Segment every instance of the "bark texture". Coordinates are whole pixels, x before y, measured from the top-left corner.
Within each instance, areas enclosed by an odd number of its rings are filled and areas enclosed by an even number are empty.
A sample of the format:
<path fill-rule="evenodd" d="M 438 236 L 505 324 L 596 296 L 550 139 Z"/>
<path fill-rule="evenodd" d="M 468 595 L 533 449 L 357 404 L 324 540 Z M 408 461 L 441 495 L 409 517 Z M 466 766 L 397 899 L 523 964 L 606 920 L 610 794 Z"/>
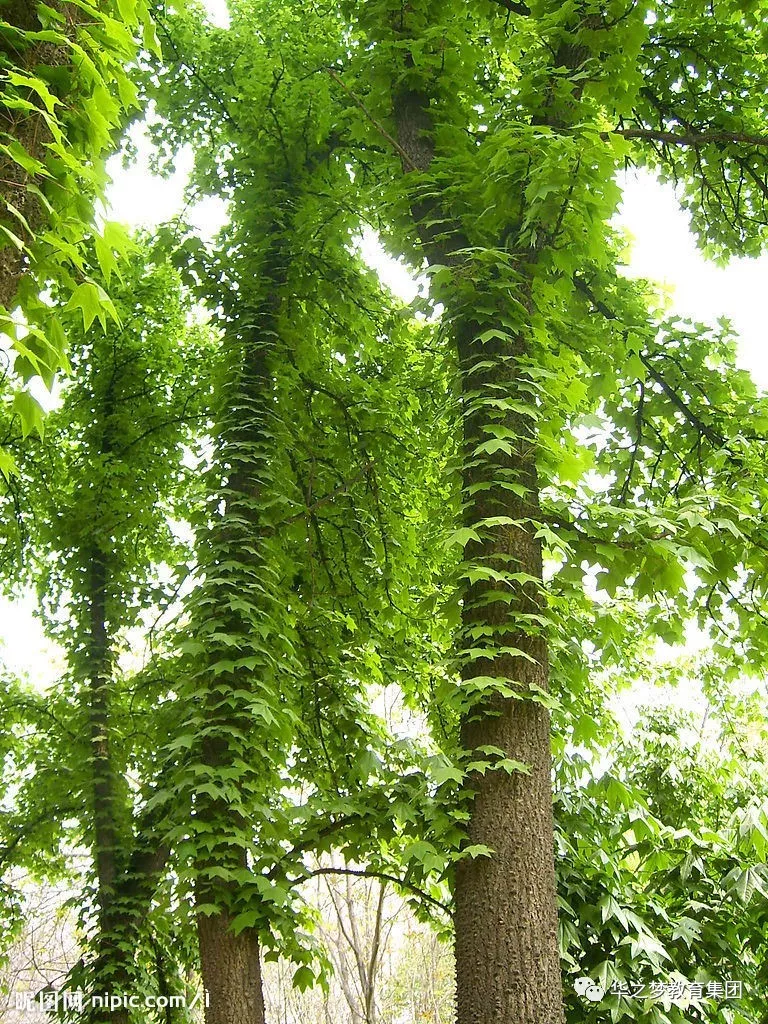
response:
<path fill-rule="evenodd" d="M 206 990 L 205 1024 L 264 1024 L 265 1017 L 258 936 L 250 929 L 235 937 L 230 929 L 231 919 L 227 913 L 220 913 L 209 917 L 198 915 L 198 935 L 201 963 L 201 971 Z"/>
<path fill-rule="evenodd" d="M 46 183 L 42 177 L 32 175 L 7 155 L 0 154 L 0 222 L 28 246 L 46 222 L 46 212 L 38 195 L 29 186 L 45 189 Z M 43 161 L 51 134 L 41 114 L 5 109 L 0 101 L 0 134 L 5 133 L 15 139 L 34 160 Z M 0 40 L 0 50 L 20 72 L 33 74 L 36 66 L 60 67 L 71 63 L 72 51 L 67 47 L 46 43 L 31 46 L 21 51 L 9 40 Z M 28 264 L 26 254 L 3 235 L 0 239 L 0 305 L 10 308 Z M 36 14 L 37 4 L 30 0 L 13 0 L 10 4 L 0 6 L 0 18 L 22 31 L 38 31 L 41 27 Z M 48 0 L 48 5 L 62 12 L 66 18 L 67 32 L 74 34 L 78 21 L 86 15 L 78 8 L 60 0 Z M 14 208 L 24 219 L 26 227 L 10 208 Z"/>
<path fill-rule="evenodd" d="M 455 907 L 458 1024 L 555 1024 L 563 1019 L 560 959 L 557 944 L 548 717 L 544 709 L 526 701 L 506 701 L 498 716 L 464 723 L 462 734 L 464 747 L 471 749 L 480 744 L 491 744 L 531 766 L 531 774 L 508 777 L 502 772 L 491 772 L 475 786 L 478 790 L 469 827 L 470 842 L 492 846 L 494 857 L 462 861 L 457 869 Z M 521 673 L 541 685 L 544 674 L 539 665 Z"/>
<path fill-rule="evenodd" d="M 527 658 L 501 652 L 492 658 L 473 660 L 464 671 L 467 676 L 489 676 L 511 680 L 521 699 L 494 696 L 473 707 L 461 724 L 462 747 L 471 752 L 488 745 L 502 749 L 507 757 L 529 766 L 529 774 L 489 771 L 470 780 L 475 794 L 468 830 L 470 843 L 493 848 L 493 857 L 462 860 L 457 867 L 455 905 L 458 1024 L 559 1024 L 563 1019 L 561 972 L 557 936 L 549 714 L 546 708 L 530 697 L 548 689 L 547 642 L 533 616 L 543 611 L 541 542 L 535 535 L 539 513 L 535 431 L 528 417 L 508 412 L 502 424 L 516 435 L 511 454 L 501 451 L 475 465 L 470 453 L 486 437 L 481 428 L 487 417 L 482 411 L 465 417 L 465 491 L 481 483 L 496 484 L 513 481 L 526 487 L 523 498 L 498 485 L 476 490 L 467 510 L 468 523 L 501 515 L 519 524 L 496 528 L 488 540 L 468 546 L 465 556 L 498 571 L 525 574 L 532 582 L 516 585 L 512 603 L 497 599 L 509 586 L 484 579 L 468 589 L 464 597 L 463 620 L 464 630 L 482 629 L 496 648 L 522 650 Z M 474 323 L 459 332 L 459 349 L 464 378 L 472 386 L 524 402 L 525 373 L 515 369 L 514 358 L 526 355 L 524 338 L 514 344 L 478 345 L 471 340 L 482 326 Z M 467 376 L 468 369 L 495 356 L 504 358 L 495 367 Z"/>
<path fill-rule="evenodd" d="M 541 611 L 542 560 L 540 542 L 535 538 L 539 487 L 535 466 L 536 441 L 530 418 L 510 413 L 502 423 L 516 435 L 511 455 L 502 452 L 474 466 L 473 448 L 488 437 L 481 429 L 489 417 L 482 411 L 464 414 L 464 493 L 475 493 L 465 509 L 468 526 L 497 515 L 520 522 L 518 526 L 495 527 L 488 540 L 468 546 L 466 557 L 498 571 L 525 573 L 537 582 L 518 587 L 511 602 L 494 599 L 493 590 L 508 590 L 508 585 L 485 581 L 472 586 L 464 598 L 463 629 L 481 628 L 493 646 L 522 650 L 528 658 L 504 654 L 470 662 L 465 675 L 513 679 L 520 699 L 497 696 L 473 707 L 461 724 L 462 747 L 470 752 L 486 744 L 502 749 L 505 756 L 530 766 L 529 775 L 490 771 L 469 780 L 474 796 L 468 828 L 469 843 L 490 846 L 494 856 L 459 862 L 455 882 L 457 1024 L 562 1024 L 564 1016 L 557 928 L 549 714 L 541 704 L 524 698 L 531 685 L 546 692 L 549 683 L 546 637 L 515 626 L 515 617 Z M 497 325 L 468 308 L 453 308 L 446 298 L 446 317 L 452 324 L 461 370 L 465 410 L 471 407 L 478 389 L 525 402 L 525 376 L 515 361 L 527 355 L 524 331 L 512 344 L 483 345 L 474 341 L 478 334 Z M 473 244 L 439 198 L 411 203 L 414 224 L 429 263 L 458 268 L 462 259 L 455 254 Z M 392 96 L 398 143 L 409 159 L 402 172 L 429 171 L 434 155 L 429 97 L 410 90 Z M 502 485 L 513 481 L 524 486 L 528 492 L 522 499 Z M 476 364 L 500 357 L 495 367 L 477 373 Z M 487 306 L 481 280 L 477 283 L 477 307 Z M 466 636 L 463 649 L 477 645 Z M 470 490 L 479 483 L 486 489 Z"/>

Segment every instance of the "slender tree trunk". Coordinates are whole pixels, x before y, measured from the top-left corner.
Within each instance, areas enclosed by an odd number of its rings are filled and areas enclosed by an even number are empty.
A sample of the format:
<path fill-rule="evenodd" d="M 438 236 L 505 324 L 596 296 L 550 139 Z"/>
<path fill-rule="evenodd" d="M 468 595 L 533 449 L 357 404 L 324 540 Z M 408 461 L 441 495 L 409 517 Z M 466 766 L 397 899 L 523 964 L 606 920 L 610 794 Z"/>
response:
<path fill-rule="evenodd" d="M 364 889 L 361 897 L 348 874 L 344 879 L 345 891 L 344 897 L 336 891 L 330 881 L 326 880 L 329 895 L 333 904 L 338 926 L 338 933 L 326 936 L 336 948 L 335 970 L 351 1015 L 352 1024 L 377 1024 L 379 1017 L 377 1002 L 377 981 L 386 939 L 384 932 L 384 911 L 386 899 L 386 882 L 375 883 L 377 893 L 371 921 L 370 916 L 373 887 Z M 357 975 L 357 985 L 355 985 L 349 963 L 347 952 L 351 953 Z M 355 908 L 362 903 L 364 913 L 362 931 Z"/>
<path fill-rule="evenodd" d="M 99 929 L 96 944 L 97 957 L 94 968 L 94 993 L 100 995 L 129 994 L 131 953 L 121 948 L 122 916 L 116 894 L 118 879 L 121 874 L 120 822 L 127 815 L 123 780 L 116 777 L 111 748 L 110 688 L 112 680 L 112 657 L 106 606 L 108 578 L 107 558 L 95 547 L 90 555 L 88 568 L 90 632 L 88 648 L 88 681 L 87 694 L 90 729 L 93 813 L 93 855 L 98 885 Z M 92 1014 L 94 1020 L 109 1020 L 114 1024 L 127 1024 L 128 1012 L 125 1008 L 112 1011 L 95 1009 Z M 108 444 L 105 440 L 104 453 L 108 454 Z"/>
<path fill-rule="evenodd" d="M 89 560 L 89 584 L 90 624 L 88 705 L 90 726 L 93 804 L 94 856 L 99 887 L 99 900 L 102 923 L 113 900 L 117 866 L 118 845 L 116 832 L 115 781 L 110 746 L 110 724 L 109 693 L 111 674 L 110 644 L 106 624 L 106 585 L 107 573 L 105 560 L 101 553 L 94 551 Z"/>
<path fill-rule="evenodd" d="M 226 481 L 222 493 L 222 510 L 207 539 L 214 553 L 215 579 L 206 584 L 199 628 L 206 632 L 212 607 L 218 618 L 217 631 L 238 639 L 241 652 L 249 651 L 254 639 L 254 615 L 262 601 L 260 572 L 265 531 L 262 507 L 264 478 L 267 471 L 266 432 L 273 398 L 268 354 L 275 336 L 280 284 L 284 281 L 288 267 L 278 243 L 264 269 L 266 288 L 259 311 L 251 311 L 251 322 L 242 337 L 232 328 L 230 377 L 222 393 L 217 460 Z M 196 904 L 218 908 L 215 913 L 200 911 L 197 916 L 202 980 L 207 993 L 206 1024 L 265 1024 L 258 931 L 250 927 L 235 935 L 230 926 L 235 915 L 232 903 L 238 885 L 220 876 L 221 871 L 244 871 L 249 867 L 245 848 L 255 825 L 239 810 L 233 809 L 225 799 L 200 792 L 195 797 L 195 815 L 204 825 L 208 845 L 197 856 Z M 259 764 L 251 765 L 247 777 L 239 771 L 247 756 L 232 737 L 246 736 L 255 728 L 247 697 L 258 684 L 258 668 L 239 668 L 216 674 L 215 663 L 232 656 L 232 646 L 221 649 L 213 638 L 205 655 L 207 667 L 200 672 L 202 704 L 210 727 L 201 745 L 201 761 L 212 779 L 223 769 L 236 770 L 237 785 L 251 792 L 258 788 Z M 220 565 L 224 560 L 231 567 L 224 571 Z"/>
<path fill-rule="evenodd" d="M 99 995 L 132 995 L 134 947 L 131 941 L 137 917 L 125 897 L 126 872 L 130 866 L 131 818 L 130 800 L 125 779 L 115 766 L 113 746 L 114 722 L 112 703 L 114 680 L 114 639 L 110 627 L 109 593 L 112 588 L 113 565 L 100 537 L 111 528 L 96 511 L 93 538 L 86 552 L 88 589 L 88 638 L 85 651 L 86 700 L 90 730 L 93 815 L 93 856 L 98 886 L 98 933 L 96 939 L 96 960 L 93 966 L 93 991 Z M 101 422 L 100 456 L 108 466 L 114 451 L 114 395 L 110 384 L 103 395 L 98 412 Z M 93 1020 L 108 1020 L 113 1024 L 128 1024 L 128 1009 L 107 1010 L 96 1008 L 92 1014 Z"/>

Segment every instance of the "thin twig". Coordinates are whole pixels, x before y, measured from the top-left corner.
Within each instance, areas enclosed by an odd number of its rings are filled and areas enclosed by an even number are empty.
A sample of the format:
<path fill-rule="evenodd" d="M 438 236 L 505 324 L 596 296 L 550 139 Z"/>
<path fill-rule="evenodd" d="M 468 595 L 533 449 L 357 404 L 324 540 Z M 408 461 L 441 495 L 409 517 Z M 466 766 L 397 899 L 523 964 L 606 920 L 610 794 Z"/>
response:
<path fill-rule="evenodd" d="M 637 128 L 620 129 L 616 128 L 609 132 L 601 132 L 600 136 L 603 141 L 607 141 L 611 135 L 618 135 L 625 138 L 661 142 L 665 144 L 696 148 L 712 144 L 741 143 L 758 147 L 768 147 L 768 136 L 716 131 L 693 132 L 685 134 L 653 129 Z"/>
<path fill-rule="evenodd" d="M 410 156 L 384 127 L 371 113 L 362 101 L 353 92 L 333 69 L 328 68 L 328 74 L 349 96 L 379 132 L 398 153 L 410 170 L 419 172 L 420 168 L 415 164 Z"/>

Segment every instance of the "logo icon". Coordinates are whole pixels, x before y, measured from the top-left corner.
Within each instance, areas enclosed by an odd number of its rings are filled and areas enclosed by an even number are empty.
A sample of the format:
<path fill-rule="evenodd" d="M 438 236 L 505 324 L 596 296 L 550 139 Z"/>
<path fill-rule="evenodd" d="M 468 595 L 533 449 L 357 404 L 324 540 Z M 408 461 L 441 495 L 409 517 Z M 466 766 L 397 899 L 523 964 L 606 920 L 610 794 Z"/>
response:
<path fill-rule="evenodd" d="M 574 984 L 574 991 L 580 996 L 592 1002 L 598 1002 L 602 1000 L 605 994 L 605 990 L 603 986 L 589 977 L 579 977 Z"/>

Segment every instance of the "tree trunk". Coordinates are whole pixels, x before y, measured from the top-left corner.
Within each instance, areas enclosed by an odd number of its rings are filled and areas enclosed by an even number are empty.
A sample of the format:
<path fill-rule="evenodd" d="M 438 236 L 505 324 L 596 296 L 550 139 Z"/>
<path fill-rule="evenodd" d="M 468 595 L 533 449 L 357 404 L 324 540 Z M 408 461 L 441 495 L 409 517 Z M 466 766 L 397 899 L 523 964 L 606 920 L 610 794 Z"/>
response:
<path fill-rule="evenodd" d="M 121 858 L 120 821 L 126 819 L 127 812 L 123 780 L 118 778 L 113 761 L 110 742 L 111 727 L 110 690 L 112 675 L 111 639 L 106 625 L 107 558 L 95 548 L 88 557 L 90 632 L 88 655 L 88 684 L 87 694 L 90 725 L 93 814 L 93 855 L 98 886 L 99 926 L 96 942 L 97 957 L 93 969 L 93 990 L 96 995 L 128 995 L 132 972 L 130 966 L 132 954 L 121 948 L 122 914 L 116 899 L 116 888 L 121 871 Z M 90 1015 L 93 1021 L 109 1021 L 113 1024 L 128 1024 L 128 1010 L 120 1008 L 114 1011 L 95 1008 Z"/>
<path fill-rule="evenodd" d="M 251 322 L 240 332 L 236 323 L 231 326 L 229 376 L 221 388 L 217 459 L 223 482 L 219 516 L 203 539 L 212 553 L 213 577 L 202 585 L 203 600 L 193 614 L 193 625 L 205 643 L 204 660 L 195 685 L 193 705 L 202 704 L 209 727 L 200 747 L 200 760 L 206 771 L 203 777 L 215 778 L 224 769 L 234 772 L 234 786 L 241 790 L 241 808 L 270 774 L 270 765 L 251 764 L 251 753 L 240 745 L 255 727 L 248 696 L 258 688 L 259 664 L 217 673 L 216 663 L 233 656 L 231 643 L 236 637 L 243 652 L 252 650 L 256 620 L 263 607 L 261 578 L 265 528 L 261 503 L 268 458 L 267 425 L 271 410 L 273 387 L 268 358 L 274 343 L 280 287 L 289 268 L 278 241 L 265 260 L 262 276 L 266 286 L 259 310 L 251 310 Z M 236 936 L 230 927 L 235 914 L 232 902 L 238 886 L 227 873 L 249 870 L 246 849 L 255 824 L 240 808 L 235 809 L 227 798 L 197 790 L 195 794 L 195 817 L 203 825 L 204 842 L 196 857 L 196 904 L 209 909 L 197 915 L 202 980 L 208 995 L 205 1024 L 264 1024 L 264 1006 L 257 929 L 249 927 Z M 212 609 L 217 631 L 231 638 L 225 647 L 211 634 Z"/>
<path fill-rule="evenodd" d="M 458 1024 L 559 1024 L 563 1019 L 561 974 L 557 936 L 549 714 L 538 699 L 548 688 L 548 648 L 538 617 L 544 610 L 541 541 L 535 536 L 540 516 L 536 467 L 536 437 L 532 418 L 523 412 L 486 409 L 476 395 L 503 396 L 521 410 L 530 399 L 528 379 L 519 362 L 526 354 L 525 330 L 513 340 L 475 341 L 490 324 L 481 317 L 456 327 L 464 391 L 465 466 L 463 474 L 467 526 L 502 517 L 502 524 L 482 527 L 482 541 L 472 541 L 465 550 L 466 560 L 501 574 L 515 574 L 515 579 L 482 578 L 466 589 L 463 602 L 463 649 L 486 648 L 487 657 L 472 656 L 463 669 L 464 678 L 492 677 L 516 693 L 511 697 L 494 692 L 471 706 L 461 723 L 461 746 L 475 759 L 490 760 L 479 748 L 493 746 L 529 771 L 491 770 L 471 775 L 470 785 L 474 794 L 468 831 L 469 843 L 490 846 L 494 855 L 459 861 L 456 874 L 455 911 Z M 510 446 L 477 459 L 476 446 L 489 438 L 488 428 L 502 428 Z"/>
<path fill-rule="evenodd" d="M 90 624 L 88 705 L 90 725 L 93 802 L 93 852 L 99 888 L 99 900 L 102 923 L 113 899 L 117 872 L 116 861 L 118 846 L 116 833 L 115 780 L 110 745 L 110 720 L 109 697 L 111 669 L 111 646 L 106 625 L 106 595 L 107 577 L 106 560 L 100 552 L 94 550 L 89 559 L 89 596 Z"/>
<path fill-rule="evenodd" d="M 198 915 L 197 922 L 202 975 L 206 991 L 205 1024 L 264 1024 L 265 1017 L 258 936 L 253 930 L 247 929 L 236 936 L 230 930 L 231 919 L 227 913 L 220 913 L 210 916 Z"/>
<path fill-rule="evenodd" d="M 508 756 L 531 765 L 531 774 L 508 776 L 501 771 L 489 772 L 474 785 L 477 791 L 468 832 L 470 842 L 488 845 L 495 851 L 492 857 L 460 861 L 456 875 L 455 930 L 458 1024 L 554 1024 L 563 1020 L 561 978 L 557 941 L 548 716 L 545 709 L 528 701 L 499 701 L 499 716 L 464 723 L 462 730 L 463 745 L 470 749 L 486 743 L 502 748 Z M 525 668 L 530 681 L 540 684 L 544 673 L 539 665 Z"/>
<path fill-rule="evenodd" d="M 9 156 L 0 154 L 0 222 L 28 245 L 47 220 L 44 205 L 34 190 L 45 185 L 45 179 L 32 174 Z M 0 130 L 12 136 L 34 160 L 45 161 L 46 145 L 52 137 L 42 113 L 22 112 L 6 109 L 0 103 Z M 72 63 L 71 48 L 51 43 L 37 43 L 21 52 L 9 42 L 5 44 L 0 36 L 0 49 L 9 57 L 12 67 L 22 73 L 33 74 L 37 65 L 55 67 Z M 27 268 L 27 256 L 0 232 L 0 305 L 10 309 L 21 280 Z M 38 5 L 32 0 L 13 0 L 10 4 L 0 7 L 0 18 L 22 31 L 39 31 L 41 26 L 37 16 Z M 80 9 L 61 0 L 48 0 L 49 5 L 65 14 L 67 32 L 73 34 L 78 22 L 86 16 Z M 25 226 L 9 207 L 13 208 L 24 218 Z"/>
<path fill-rule="evenodd" d="M 132 854 L 131 805 L 126 780 L 116 764 L 113 747 L 114 731 L 113 695 L 115 662 L 113 629 L 110 625 L 109 595 L 113 587 L 114 563 L 101 538 L 110 530 L 109 517 L 99 506 L 95 514 L 92 537 L 85 550 L 88 586 L 87 603 L 87 638 L 84 671 L 87 683 L 84 689 L 90 730 L 93 829 L 92 850 L 98 888 L 98 932 L 95 938 L 96 958 L 92 968 L 92 992 L 102 996 L 130 995 L 135 974 L 134 961 L 137 928 L 149 908 L 151 889 L 139 908 L 130 899 L 141 883 L 131 872 L 137 865 Z M 99 456 L 109 467 L 114 453 L 114 392 L 110 383 L 97 407 L 101 426 Z M 93 1021 L 108 1021 L 112 1024 L 128 1024 L 128 1008 L 93 1008 L 90 1015 Z"/>
<path fill-rule="evenodd" d="M 468 783 L 474 795 L 467 830 L 469 843 L 490 847 L 493 855 L 460 861 L 455 876 L 455 939 L 458 1024 L 561 1024 L 564 1020 L 557 927 L 549 713 L 538 699 L 548 687 L 547 641 L 535 617 L 543 611 L 542 553 L 536 534 L 540 517 L 534 420 L 519 411 L 497 414 L 482 407 L 482 393 L 524 404 L 531 401 L 528 379 L 520 365 L 527 353 L 526 324 L 521 324 L 512 340 L 506 327 L 497 340 L 481 342 L 478 335 L 497 329 L 507 313 L 499 292 L 488 292 L 477 272 L 474 302 L 470 296 L 471 262 L 461 254 L 475 244 L 457 220 L 452 223 L 447 205 L 433 197 L 413 201 L 410 210 L 428 262 L 457 270 L 455 294 L 440 295 L 458 352 L 463 394 L 464 467 L 462 475 L 466 525 L 474 528 L 483 520 L 503 516 L 504 524 L 483 527 L 482 540 L 468 544 L 464 558 L 497 573 L 524 574 L 515 580 L 482 579 L 464 593 L 461 637 L 457 650 L 465 680 L 483 676 L 503 681 L 514 697 L 494 694 L 473 705 L 461 722 L 461 746 L 471 754 L 483 745 L 498 748 L 508 758 L 528 766 L 528 774 L 494 770 L 473 774 Z M 429 172 L 435 155 L 430 97 L 410 88 L 393 95 L 393 111 L 405 174 Z M 475 448 L 495 435 L 483 429 L 489 425 L 506 430 L 511 450 L 477 456 Z M 479 646 L 488 649 L 487 658 L 468 653 Z M 528 294 L 514 294 L 519 303 L 528 304 Z M 493 760 L 480 751 L 474 759 Z M 406 50 L 405 66 L 414 67 Z M 521 278 L 521 293 L 529 284 Z"/>
<path fill-rule="evenodd" d="M 455 913 L 458 1024 L 562 1024 L 564 1016 L 557 922 L 549 712 L 538 698 L 549 689 L 549 667 L 545 625 L 537 619 L 545 610 L 541 541 L 536 535 L 541 521 L 535 419 L 523 410 L 533 405 L 532 386 L 524 368 L 529 351 L 529 324 L 521 320 L 513 337 L 503 331 L 482 343 L 477 335 L 500 327 L 488 315 L 469 312 L 455 326 L 464 395 L 464 455 L 463 486 L 467 526 L 500 516 L 506 523 L 484 530 L 482 542 L 471 542 L 464 551 L 467 559 L 501 573 L 522 574 L 516 582 L 483 579 L 469 587 L 463 598 L 464 649 L 481 644 L 495 649 L 491 658 L 473 658 L 464 669 L 464 677 L 485 676 L 508 681 L 516 696 L 493 696 L 471 708 L 461 722 L 461 746 L 480 760 L 484 755 L 477 748 L 491 746 L 528 767 L 528 772 L 489 771 L 471 776 L 474 797 L 468 829 L 469 843 L 491 847 L 494 856 L 460 861 L 456 872 Z M 565 107 L 552 103 L 549 92 L 534 123 L 553 127 L 570 123 L 582 88 L 578 83 Z M 557 47 L 554 66 L 576 70 L 589 53 L 567 34 Z M 516 253 L 520 276 L 514 299 L 530 309 L 530 281 L 525 272 L 535 257 L 529 249 Z M 477 459 L 476 446 L 494 435 L 487 427 L 504 428 L 511 448 Z M 484 411 L 475 396 L 479 390 L 514 401 L 517 411 Z M 494 301 L 478 284 L 477 308 L 492 309 Z"/>

